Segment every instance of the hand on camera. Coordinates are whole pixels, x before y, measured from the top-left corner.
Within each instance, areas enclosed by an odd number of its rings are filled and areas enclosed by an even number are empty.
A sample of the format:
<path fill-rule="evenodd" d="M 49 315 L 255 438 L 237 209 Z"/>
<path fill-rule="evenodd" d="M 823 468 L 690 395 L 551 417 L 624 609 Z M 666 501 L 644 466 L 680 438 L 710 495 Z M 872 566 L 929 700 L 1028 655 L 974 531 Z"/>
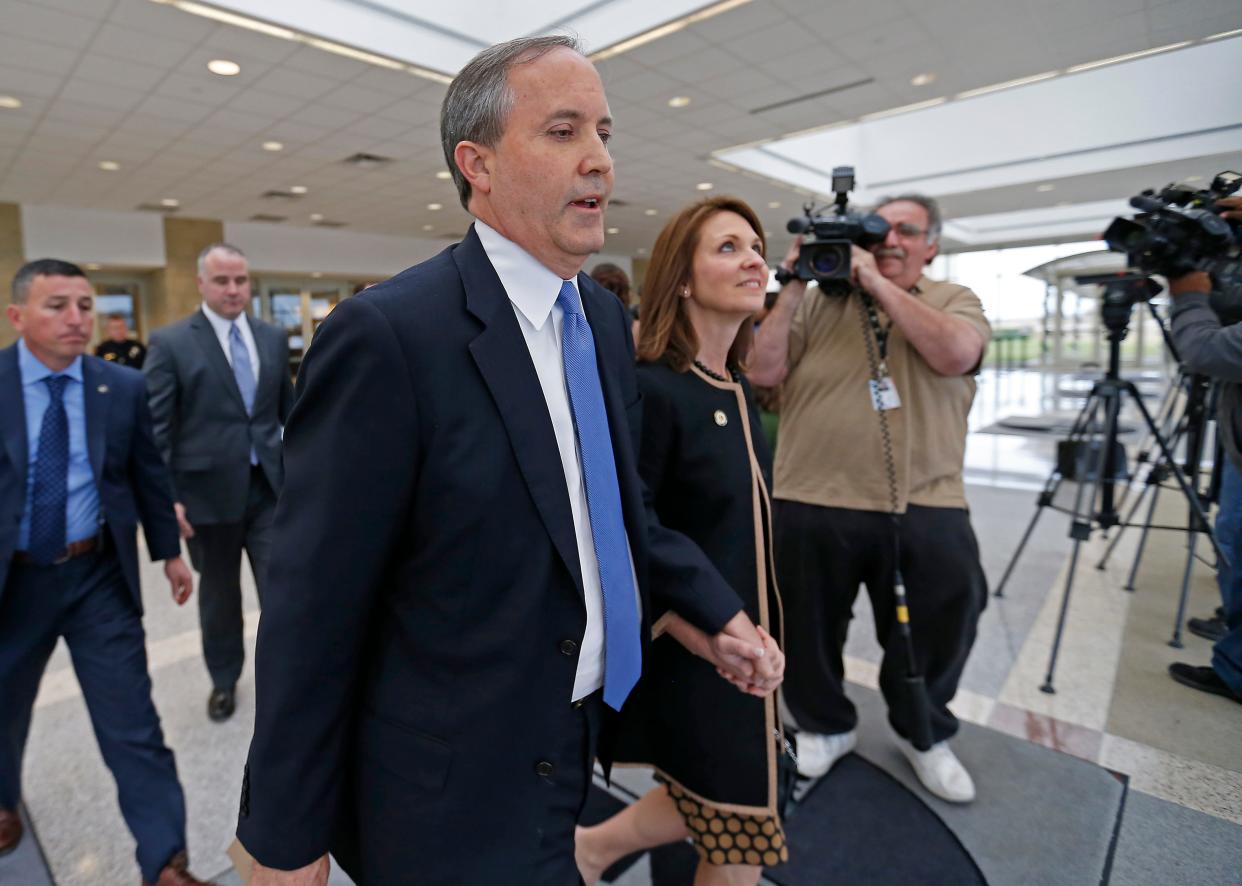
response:
<path fill-rule="evenodd" d="M 874 254 L 856 245 L 851 245 L 851 275 L 856 285 L 870 293 L 874 294 L 874 288 L 885 280 L 879 270 Z"/>

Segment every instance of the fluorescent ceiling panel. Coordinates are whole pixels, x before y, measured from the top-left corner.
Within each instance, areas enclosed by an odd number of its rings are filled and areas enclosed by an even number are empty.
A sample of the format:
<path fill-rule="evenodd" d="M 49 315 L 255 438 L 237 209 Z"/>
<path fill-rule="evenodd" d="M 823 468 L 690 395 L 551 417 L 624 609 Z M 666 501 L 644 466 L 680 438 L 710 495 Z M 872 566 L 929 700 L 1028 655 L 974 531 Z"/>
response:
<path fill-rule="evenodd" d="M 704 0 L 612 0 L 600 3 L 577 0 L 538 0 L 521 4 L 499 0 L 474 0 L 464 3 L 429 3 L 412 0 L 228 0 L 211 5 L 406 62 L 453 74 L 484 47 L 516 37 L 549 33 L 575 33 L 590 51 L 599 50 L 704 7 Z"/>
<path fill-rule="evenodd" d="M 911 112 L 789 137 L 759 146 L 719 152 L 716 157 L 738 167 L 819 194 L 831 193 L 829 171 L 836 165 L 855 165 L 860 185 L 854 197 L 864 204 L 892 191 L 916 190 L 937 196 L 997 188 L 1219 153 L 1242 151 L 1242 65 L 1239 61 L 1242 41 L 1232 38 Z"/>

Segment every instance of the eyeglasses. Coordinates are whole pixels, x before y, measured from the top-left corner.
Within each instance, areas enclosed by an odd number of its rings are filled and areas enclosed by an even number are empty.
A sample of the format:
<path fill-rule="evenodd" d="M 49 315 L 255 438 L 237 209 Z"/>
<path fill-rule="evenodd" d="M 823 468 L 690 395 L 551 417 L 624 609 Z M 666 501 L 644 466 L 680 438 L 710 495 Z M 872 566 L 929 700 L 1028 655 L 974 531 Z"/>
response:
<path fill-rule="evenodd" d="M 929 233 L 928 229 L 921 229 L 915 225 L 910 223 L 899 223 L 891 227 L 900 239 L 917 239 L 926 235 Z"/>

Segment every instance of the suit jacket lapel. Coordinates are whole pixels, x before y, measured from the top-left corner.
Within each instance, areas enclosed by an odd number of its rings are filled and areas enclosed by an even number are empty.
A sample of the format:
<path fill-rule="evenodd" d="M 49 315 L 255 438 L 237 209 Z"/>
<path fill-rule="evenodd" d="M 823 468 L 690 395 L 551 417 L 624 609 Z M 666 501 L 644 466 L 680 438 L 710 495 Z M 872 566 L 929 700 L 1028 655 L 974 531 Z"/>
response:
<path fill-rule="evenodd" d="M 468 346 L 498 408 L 526 484 L 555 547 L 570 572 L 579 594 L 584 594 L 569 498 L 557 443 L 540 383 L 510 302 L 473 228 L 453 253 L 465 290 L 467 309 L 486 327 Z"/>
<path fill-rule="evenodd" d="M 217 374 L 239 408 L 245 413 L 245 407 L 235 378 L 212 325 L 200 310 L 191 316 L 190 327 L 203 352 L 208 363 Z"/>
<path fill-rule="evenodd" d="M 88 357 L 84 356 L 82 362 L 87 445 L 89 459 L 96 485 L 100 485 L 105 450 L 108 413 L 113 398 L 109 386 L 103 382 L 103 371 Z"/>
<path fill-rule="evenodd" d="M 0 416 L 3 420 L 0 424 L 0 434 L 4 448 L 10 461 L 15 467 L 24 489 L 27 467 L 27 432 L 17 346 L 13 345 L 0 351 Z"/>

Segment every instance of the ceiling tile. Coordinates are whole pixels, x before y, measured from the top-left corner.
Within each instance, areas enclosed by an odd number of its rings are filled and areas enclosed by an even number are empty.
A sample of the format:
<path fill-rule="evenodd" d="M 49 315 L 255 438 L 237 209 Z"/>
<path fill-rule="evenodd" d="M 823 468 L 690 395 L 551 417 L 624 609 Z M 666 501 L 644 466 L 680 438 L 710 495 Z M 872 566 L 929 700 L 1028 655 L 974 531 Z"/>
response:
<path fill-rule="evenodd" d="M 38 4 L 29 3 L 18 0 L 6 0 L 3 14 L 5 34 L 11 37 L 31 39 L 77 50 L 84 49 L 99 26 L 99 22 L 89 17 L 72 14 Z"/>
<path fill-rule="evenodd" d="M 157 66 L 167 70 L 181 63 L 194 49 L 193 43 L 164 36 L 154 39 L 149 32 L 135 30 L 109 21 L 96 34 L 90 48 L 91 53 L 110 58 L 140 62 L 145 65 Z"/>
<path fill-rule="evenodd" d="M 60 95 L 72 101 L 88 104 L 119 111 L 128 111 L 134 109 L 144 98 L 144 92 L 75 79 L 65 85 Z"/>
<path fill-rule="evenodd" d="M 64 82 L 64 78 L 58 75 L 13 67 L 6 64 L 0 64 L 0 88 L 7 94 L 12 94 L 23 100 L 31 96 L 50 98 L 58 94 Z"/>
<path fill-rule="evenodd" d="M 98 83 L 119 86 L 146 92 L 150 91 L 160 84 L 167 74 L 166 69 L 95 55 L 89 55 L 79 62 L 72 75 L 74 79 L 83 79 Z"/>
<path fill-rule="evenodd" d="M 110 18 L 112 23 L 125 28 L 140 31 L 157 36 L 195 43 L 202 41 L 216 28 L 216 24 L 199 16 L 191 15 L 169 6 L 153 3 L 148 0 L 118 0 Z"/>
<path fill-rule="evenodd" d="M 316 99 L 339 86 L 339 81 L 305 72 L 282 68 L 276 68 L 269 71 L 253 83 L 254 87 L 270 92 L 307 100 Z"/>
<path fill-rule="evenodd" d="M 33 71 L 62 76 L 73 67 L 79 57 L 79 53 L 72 49 L 53 45 L 40 40 L 21 38 L 4 32 L 0 37 L 0 57 L 6 67 L 21 70 Z"/>

